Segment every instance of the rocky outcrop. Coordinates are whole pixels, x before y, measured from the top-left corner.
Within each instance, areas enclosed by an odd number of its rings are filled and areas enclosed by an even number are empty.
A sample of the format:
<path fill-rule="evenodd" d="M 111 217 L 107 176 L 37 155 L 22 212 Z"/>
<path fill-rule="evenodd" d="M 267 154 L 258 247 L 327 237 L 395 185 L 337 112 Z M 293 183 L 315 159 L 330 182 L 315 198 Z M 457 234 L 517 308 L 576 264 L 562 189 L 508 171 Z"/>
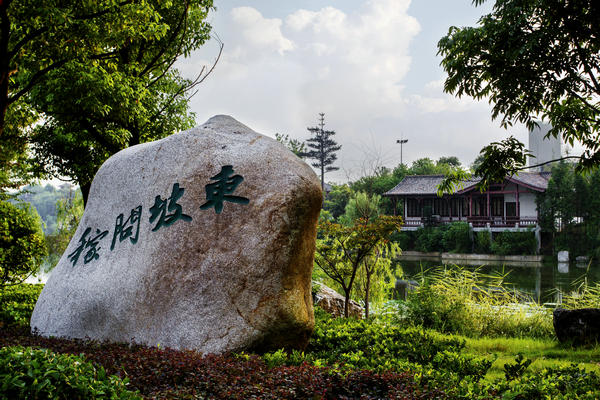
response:
<path fill-rule="evenodd" d="M 201 126 L 157 141 L 128 148 L 111 157 L 99 170 L 92 184 L 86 209 L 73 239 L 52 274 L 38 300 L 31 321 L 31 327 L 43 335 L 141 343 L 213 353 L 252 348 L 304 347 L 315 325 L 310 288 L 317 220 L 323 198 L 319 180 L 310 167 L 275 140 L 259 134 L 228 116 L 215 116 Z"/>

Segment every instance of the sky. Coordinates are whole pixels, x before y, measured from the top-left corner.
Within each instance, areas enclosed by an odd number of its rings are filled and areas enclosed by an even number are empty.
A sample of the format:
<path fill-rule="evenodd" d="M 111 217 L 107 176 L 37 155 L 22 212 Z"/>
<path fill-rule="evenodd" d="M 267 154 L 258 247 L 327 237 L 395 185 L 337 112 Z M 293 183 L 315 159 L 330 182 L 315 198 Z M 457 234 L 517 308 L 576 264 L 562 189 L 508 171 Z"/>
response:
<path fill-rule="evenodd" d="M 485 145 L 512 135 L 527 144 L 527 129 L 517 125 L 508 130 L 500 127 L 500 120 L 491 120 L 491 107 L 487 102 L 455 97 L 442 91 L 446 75 L 440 65 L 441 57 L 437 55 L 437 41 L 453 26 L 474 26 L 482 15 L 491 11 L 491 1 L 475 8 L 470 0 L 310 0 L 306 1 L 232 0 L 215 0 L 216 10 L 208 16 L 214 33 L 224 44 L 223 53 L 214 71 L 199 87 L 190 104 L 198 125 L 217 114 L 229 115 L 258 132 L 274 138 L 275 133 L 286 134 L 291 138 L 305 140 L 311 136 L 306 127 L 316 126 L 319 112 L 325 113 L 325 129 L 336 131 L 335 138 L 342 146 L 335 165 L 341 169 L 326 174 L 326 181 L 341 183 L 371 174 L 380 166 L 393 168 L 400 163 L 401 155 L 397 139 L 408 139 L 402 150 L 403 163 L 409 165 L 416 159 L 427 157 L 436 160 L 443 156 L 457 156 L 464 166 L 469 166 Z M 212 64 L 219 50 L 217 40 L 212 40 L 176 65 L 185 77 L 192 78 L 204 67 Z"/>

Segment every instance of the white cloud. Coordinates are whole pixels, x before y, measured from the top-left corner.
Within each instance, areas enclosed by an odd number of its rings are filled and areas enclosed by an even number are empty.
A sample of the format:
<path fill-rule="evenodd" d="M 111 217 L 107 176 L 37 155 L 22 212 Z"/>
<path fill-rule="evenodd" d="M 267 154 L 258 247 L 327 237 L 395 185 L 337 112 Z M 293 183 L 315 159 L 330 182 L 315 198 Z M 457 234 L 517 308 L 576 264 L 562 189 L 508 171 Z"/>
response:
<path fill-rule="evenodd" d="M 250 50 L 253 52 L 259 51 L 276 52 L 282 56 L 285 52 L 293 49 L 294 45 L 290 40 L 284 37 L 281 31 L 282 20 L 275 18 L 272 19 L 264 18 L 260 12 L 251 7 L 239 7 L 231 10 L 231 19 L 233 23 L 239 31 L 242 39 L 240 44 L 232 51 L 239 57 Z"/>
<path fill-rule="evenodd" d="M 229 114 L 259 132 L 271 135 L 278 131 L 303 140 L 309 136 L 306 127 L 316 125 L 318 112 L 326 113 L 326 127 L 337 132 L 336 140 L 344 147 L 338 154 L 338 166 L 346 170 L 360 170 L 369 154 L 364 139 L 370 137 L 387 152 L 383 157 L 392 167 L 399 162 L 399 151 L 394 142 L 403 134 L 410 140 L 404 151 L 404 162 L 427 156 L 456 155 L 465 161 L 473 159 L 482 146 L 499 137 L 497 124 L 490 121 L 488 104 L 466 98 L 458 99 L 443 92 L 443 80 L 432 80 L 416 93 L 406 93 L 406 76 L 412 66 L 411 45 L 421 29 L 418 21 L 408 13 L 410 0 L 371 0 L 363 2 L 360 9 L 336 8 L 326 5 L 314 10 L 298 9 L 273 17 L 266 8 L 239 7 L 226 10 L 214 18 L 213 27 L 225 43 L 224 53 L 212 76 L 203 83 L 191 103 L 200 123 L 215 114 Z M 212 45 L 203 47 L 198 54 L 178 65 L 189 77 L 214 56 L 216 48 Z M 325 177 L 334 181 L 344 181 L 346 177 L 343 170 Z"/>

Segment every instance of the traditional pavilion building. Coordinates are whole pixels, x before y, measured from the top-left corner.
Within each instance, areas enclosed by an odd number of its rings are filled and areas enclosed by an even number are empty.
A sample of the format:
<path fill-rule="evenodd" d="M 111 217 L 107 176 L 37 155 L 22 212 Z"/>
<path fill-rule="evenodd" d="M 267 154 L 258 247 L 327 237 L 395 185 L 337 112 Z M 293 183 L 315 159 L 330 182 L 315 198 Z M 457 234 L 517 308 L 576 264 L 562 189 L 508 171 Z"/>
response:
<path fill-rule="evenodd" d="M 403 230 L 415 230 L 424 225 L 427 220 L 439 223 L 445 223 L 457 221 L 465 221 L 470 223 L 475 230 L 488 229 L 492 231 L 515 230 L 524 230 L 538 225 L 538 211 L 536 201 L 537 194 L 546 191 L 550 177 L 550 172 L 522 172 L 515 176 L 506 178 L 504 182 L 490 186 L 486 192 L 480 192 L 476 185 L 480 180 L 474 179 L 464 183 L 464 188 L 451 195 L 445 194 L 441 197 L 437 196 L 437 188 L 444 178 L 443 175 L 407 176 L 395 187 L 383 195 L 392 198 L 395 205 L 395 210 L 401 210 L 404 222 Z"/>

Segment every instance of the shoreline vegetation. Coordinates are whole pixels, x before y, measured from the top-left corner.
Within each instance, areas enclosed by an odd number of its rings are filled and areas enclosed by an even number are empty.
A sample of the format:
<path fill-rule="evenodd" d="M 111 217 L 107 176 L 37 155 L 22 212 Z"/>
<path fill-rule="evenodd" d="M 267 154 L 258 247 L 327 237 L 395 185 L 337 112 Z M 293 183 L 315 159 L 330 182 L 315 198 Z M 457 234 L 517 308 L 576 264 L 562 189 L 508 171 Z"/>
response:
<path fill-rule="evenodd" d="M 6 288 L 0 294 L 2 309 L 0 328 L 0 379 L 4 392 L 0 395 L 12 398 L 100 398 L 109 397 L 122 399 L 195 398 L 233 399 L 252 398 L 303 398 L 310 399 L 357 398 L 447 399 L 459 398 L 488 399 L 597 398 L 600 394 L 600 347 L 595 343 L 577 348 L 557 342 L 553 331 L 551 310 L 528 303 L 526 307 L 514 306 L 524 302 L 522 295 L 502 286 L 502 276 L 491 282 L 479 272 L 458 268 L 441 268 L 428 271 L 419 277 L 420 285 L 405 301 L 388 301 L 374 308 L 373 316 L 366 320 L 333 318 L 319 308 L 315 309 L 316 327 L 308 346 L 304 351 L 277 349 L 264 353 L 242 352 L 216 356 L 134 344 L 120 344 L 42 337 L 30 333 L 28 322 L 42 285 L 22 285 Z M 564 307 L 599 306 L 599 289 L 595 286 L 565 299 Z"/>

